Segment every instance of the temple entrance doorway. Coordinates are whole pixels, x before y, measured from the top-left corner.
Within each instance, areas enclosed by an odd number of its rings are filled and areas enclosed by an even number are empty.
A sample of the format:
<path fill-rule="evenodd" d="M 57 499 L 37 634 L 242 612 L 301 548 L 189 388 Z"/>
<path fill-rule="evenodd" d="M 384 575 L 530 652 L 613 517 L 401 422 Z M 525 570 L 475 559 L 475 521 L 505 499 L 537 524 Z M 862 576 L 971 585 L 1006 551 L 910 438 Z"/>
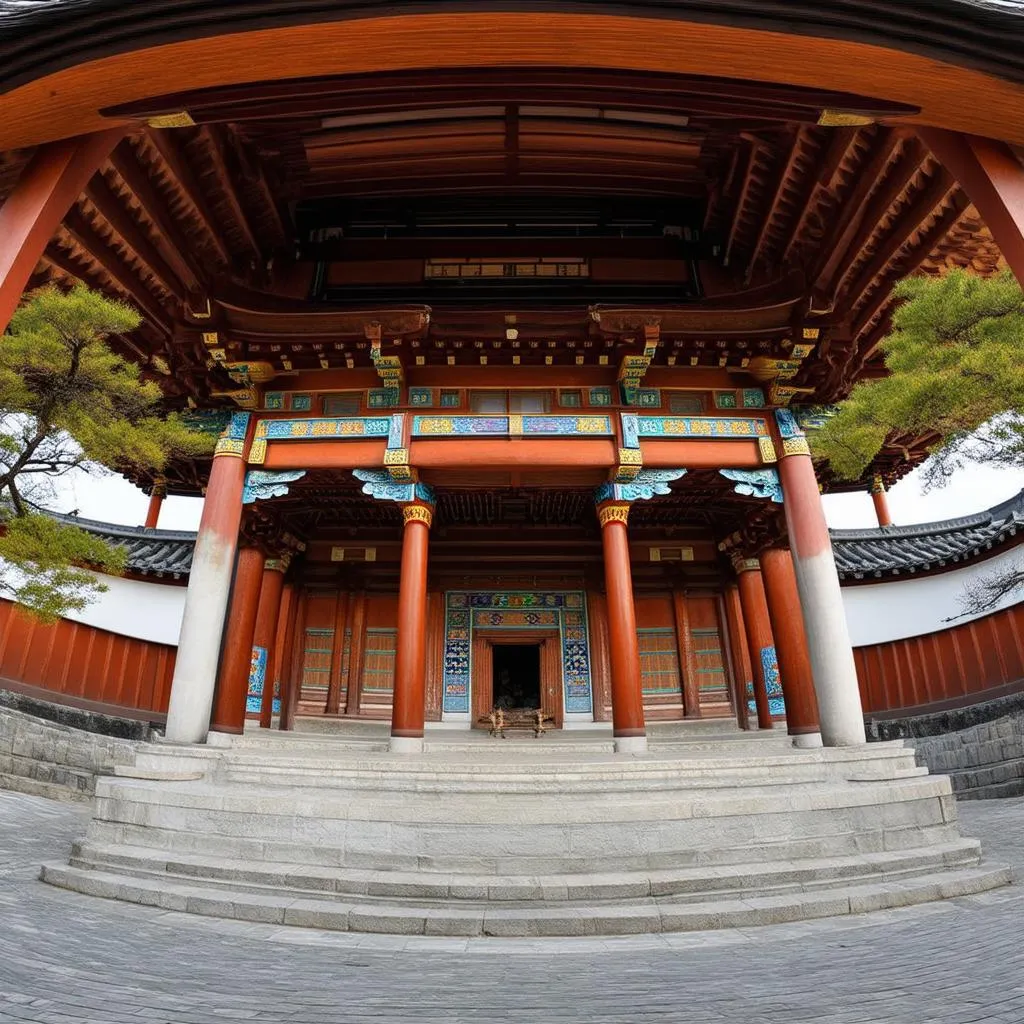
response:
<path fill-rule="evenodd" d="M 541 706 L 540 657 L 540 643 L 527 644 L 512 644 L 495 646 L 493 654 L 493 701 L 495 708 L 533 710 Z"/>
<path fill-rule="evenodd" d="M 564 716 L 560 633 L 552 630 L 535 630 L 479 629 L 474 631 L 473 643 L 472 698 L 472 724 L 478 728 L 488 728 L 487 716 L 493 708 L 500 706 L 507 710 L 526 710 L 531 712 L 540 706 L 547 718 L 547 728 L 561 728 Z"/>

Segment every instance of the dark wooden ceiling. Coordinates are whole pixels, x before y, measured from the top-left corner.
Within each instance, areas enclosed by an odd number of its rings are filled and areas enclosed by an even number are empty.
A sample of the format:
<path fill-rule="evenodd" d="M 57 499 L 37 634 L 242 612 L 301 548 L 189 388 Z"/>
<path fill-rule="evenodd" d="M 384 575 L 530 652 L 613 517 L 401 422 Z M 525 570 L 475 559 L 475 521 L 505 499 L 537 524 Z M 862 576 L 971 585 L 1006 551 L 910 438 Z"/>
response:
<path fill-rule="evenodd" d="M 908 127 L 886 127 L 885 117 L 909 113 L 873 99 L 752 83 L 664 76 L 525 69 L 516 71 L 374 76 L 250 85 L 154 99 L 117 112 L 140 120 L 86 188 L 49 245 L 32 282 L 80 280 L 133 303 L 145 317 L 141 330 L 118 343 L 164 386 L 170 405 L 216 405 L 231 383 L 210 361 L 198 337 L 208 323 L 234 331 L 232 357 L 314 368 L 370 365 L 363 321 L 381 320 L 382 309 L 348 309 L 353 341 L 324 309 L 303 305 L 308 287 L 295 253 L 308 241 L 295 222 L 296 204 L 372 202 L 415 196 L 420 203 L 533 195 L 630 197 L 700 209 L 701 266 L 714 289 L 694 310 L 794 302 L 781 323 L 758 335 L 749 321 L 709 331 L 677 311 L 676 327 L 663 317 L 661 363 L 738 367 L 759 353 L 777 358 L 797 316 L 820 327 L 823 340 L 792 383 L 808 388 L 808 401 L 834 402 L 860 378 L 884 372 L 877 350 L 889 327 L 892 286 L 905 275 L 959 265 L 991 273 L 1002 261 L 994 240 L 962 190 Z M 620 343 L 625 334 L 597 327 L 584 302 L 567 311 L 521 302 L 505 308 L 435 308 L 414 340 L 441 362 L 480 362 L 477 342 L 499 345 L 511 314 L 526 340 L 535 334 L 535 358 L 580 366 Z M 893 444 L 875 467 L 893 479 L 922 458 L 931 438 Z M 9 193 L 31 152 L 0 153 L 0 198 Z M 821 126 L 823 112 L 836 109 L 860 114 L 874 123 L 843 127 Z M 186 110 L 195 124 L 173 129 L 144 126 L 146 119 Z M 327 316 L 322 329 L 293 315 Z M 191 467 L 191 486 L 197 486 L 205 469 Z"/>

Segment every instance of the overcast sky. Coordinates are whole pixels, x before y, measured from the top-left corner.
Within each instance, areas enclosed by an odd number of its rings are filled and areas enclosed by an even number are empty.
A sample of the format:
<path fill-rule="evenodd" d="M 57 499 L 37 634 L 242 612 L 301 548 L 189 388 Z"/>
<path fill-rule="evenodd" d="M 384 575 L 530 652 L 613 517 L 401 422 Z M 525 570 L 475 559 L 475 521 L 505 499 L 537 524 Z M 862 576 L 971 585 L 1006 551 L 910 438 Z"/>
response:
<path fill-rule="evenodd" d="M 907 525 L 967 515 L 984 510 L 1013 496 L 1024 487 L 1024 470 L 996 470 L 979 466 L 963 471 L 946 487 L 922 495 L 919 473 L 915 472 L 899 483 L 889 494 L 890 510 L 896 525 Z M 92 477 L 80 473 L 66 480 L 55 510 L 65 512 L 76 510 L 83 517 L 126 525 L 143 525 L 149 500 L 144 493 L 118 476 Z M 838 528 L 872 527 L 876 525 L 871 497 L 866 493 L 826 496 L 824 502 L 829 525 Z M 201 499 L 170 497 L 163 504 L 159 527 L 167 529 L 195 530 L 201 513 Z"/>

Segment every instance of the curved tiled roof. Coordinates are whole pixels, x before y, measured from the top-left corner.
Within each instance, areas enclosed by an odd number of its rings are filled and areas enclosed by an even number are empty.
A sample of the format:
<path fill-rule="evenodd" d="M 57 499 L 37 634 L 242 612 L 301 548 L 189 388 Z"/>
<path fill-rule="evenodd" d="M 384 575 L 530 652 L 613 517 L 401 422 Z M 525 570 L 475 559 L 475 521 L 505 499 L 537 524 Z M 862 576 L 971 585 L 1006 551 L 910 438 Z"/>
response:
<path fill-rule="evenodd" d="M 54 515 L 61 522 L 76 526 L 116 544 L 124 546 L 128 550 L 127 571 L 133 574 L 167 578 L 176 580 L 186 578 L 190 571 L 196 536 L 194 531 L 174 531 L 115 525 L 69 515 Z"/>
<path fill-rule="evenodd" d="M 560 3 L 543 0 L 438 0 L 426 6 L 419 0 L 305 0 L 301 3 L 282 3 L 278 0 L 91 0 L 0 0 L 0 90 L 7 90 L 48 73 L 111 54 L 128 52 L 149 46 L 224 33 L 421 10 L 426 7 L 445 12 L 493 7 L 506 10 L 558 9 L 693 20 L 858 41 L 887 46 L 986 71 L 1009 79 L 1024 80 L 1024 54 L 1021 50 L 1021 21 L 1024 5 L 1020 0 L 932 0 L 928 3 L 909 3 L 904 0 L 847 0 L 813 4 L 803 0 L 597 0 L 574 0 Z"/>
<path fill-rule="evenodd" d="M 865 580 L 890 576 L 898 576 L 949 568 L 984 556 L 989 551 L 1006 543 L 1024 527 L 1024 490 L 1018 495 L 982 513 L 956 519 L 904 527 L 887 527 L 864 530 L 830 530 L 837 568 L 841 580 Z"/>

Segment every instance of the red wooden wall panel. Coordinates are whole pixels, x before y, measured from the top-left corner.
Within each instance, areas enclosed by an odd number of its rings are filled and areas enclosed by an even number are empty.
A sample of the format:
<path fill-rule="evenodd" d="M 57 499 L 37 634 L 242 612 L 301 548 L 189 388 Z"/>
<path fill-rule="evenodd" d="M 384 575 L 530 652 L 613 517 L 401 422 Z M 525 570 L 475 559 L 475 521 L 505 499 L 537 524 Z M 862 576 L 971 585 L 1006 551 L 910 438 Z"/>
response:
<path fill-rule="evenodd" d="M 857 648 L 855 656 L 865 712 L 872 713 L 925 708 L 929 705 L 947 702 L 969 704 L 974 697 L 982 701 L 986 692 L 1024 683 L 1024 603 L 968 623 L 957 625 L 936 633 Z"/>
<path fill-rule="evenodd" d="M 166 713 L 175 656 L 175 647 L 128 637 L 86 625 L 65 620 L 44 624 L 19 611 L 12 602 L 0 600 L 0 685 L 7 684 L 23 689 L 46 691 L 59 703 L 63 697 L 68 702 L 89 706 L 96 705 L 112 714 L 150 712 L 160 717 Z"/>

